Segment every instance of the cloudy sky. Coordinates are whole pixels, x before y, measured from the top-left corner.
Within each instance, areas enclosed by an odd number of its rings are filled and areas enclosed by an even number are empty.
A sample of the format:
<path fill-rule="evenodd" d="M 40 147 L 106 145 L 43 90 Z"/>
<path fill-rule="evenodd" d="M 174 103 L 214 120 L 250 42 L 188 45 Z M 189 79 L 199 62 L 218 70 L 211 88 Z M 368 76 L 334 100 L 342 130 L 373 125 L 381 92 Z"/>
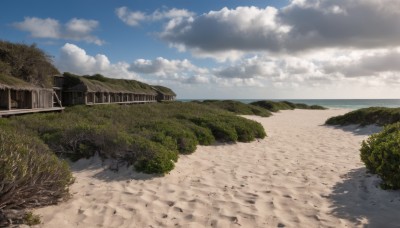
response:
<path fill-rule="evenodd" d="M 100 73 L 110 77 L 132 79 L 168 86 L 177 92 L 180 99 L 212 98 L 221 99 L 238 99 L 373 98 L 400 98 L 400 0 L 203 0 L 199 1 L 187 0 L 117 0 L 113 1 L 81 0 L 58 1 L 50 0 L 14 0 L 0 2 L 0 39 L 28 44 L 35 43 L 53 57 L 54 62 L 61 72 L 67 71 L 79 74 L 89 74 Z"/>

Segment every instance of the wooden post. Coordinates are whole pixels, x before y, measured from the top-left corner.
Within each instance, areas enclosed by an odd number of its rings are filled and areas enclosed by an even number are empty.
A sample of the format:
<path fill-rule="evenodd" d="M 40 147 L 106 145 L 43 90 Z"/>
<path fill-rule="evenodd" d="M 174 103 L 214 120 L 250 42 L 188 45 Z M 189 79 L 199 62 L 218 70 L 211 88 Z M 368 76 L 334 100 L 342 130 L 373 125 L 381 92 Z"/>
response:
<path fill-rule="evenodd" d="M 11 89 L 7 89 L 7 109 L 10 110 L 11 110 Z"/>
<path fill-rule="evenodd" d="M 88 94 L 86 91 L 84 94 L 84 104 L 87 105 L 88 101 Z"/>

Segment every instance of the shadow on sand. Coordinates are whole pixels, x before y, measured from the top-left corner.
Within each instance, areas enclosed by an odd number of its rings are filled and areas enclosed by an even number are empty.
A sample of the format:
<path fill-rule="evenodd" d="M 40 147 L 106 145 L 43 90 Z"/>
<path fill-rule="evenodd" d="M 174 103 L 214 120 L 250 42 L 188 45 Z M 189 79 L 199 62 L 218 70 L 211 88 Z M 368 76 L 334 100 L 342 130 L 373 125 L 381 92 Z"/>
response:
<path fill-rule="evenodd" d="M 386 227 L 400 227 L 400 190 L 397 191 L 383 190 L 379 187 L 380 179 L 375 175 L 368 174 L 365 168 L 360 168 L 351 171 L 343 177 L 344 181 L 335 185 L 332 194 L 328 196 L 332 203 L 332 214 L 339 218 L 348 220 L 359 226 L 365 223 L 364 227 Z"/>
<path fill-rule="evenodd" d="M 127 166 L 126 164 L 120 163 L 114 160 L 102 160 L 99 156 L 95 156 L 88 159 L 81 159 L 75 162 L 70 162 L 70 166 L 72 171 L 76 173 L 83 172 L 88 172 L 88 175 L 97 179 L 108 182 L 119 181 L 142 180 L 148 180 L 160 177 L 162 177 L 161 175 L 149 174 L 141 173 L 134 170 L 132 166 Z"/>

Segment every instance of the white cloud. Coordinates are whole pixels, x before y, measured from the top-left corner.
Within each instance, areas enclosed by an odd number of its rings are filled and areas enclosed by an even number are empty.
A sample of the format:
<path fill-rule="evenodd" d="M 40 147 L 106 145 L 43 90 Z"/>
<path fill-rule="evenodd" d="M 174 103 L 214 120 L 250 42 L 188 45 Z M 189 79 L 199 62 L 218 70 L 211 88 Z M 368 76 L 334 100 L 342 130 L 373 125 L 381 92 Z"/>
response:
<path fill-rule="evenodd" d="M 98 54 L 94 56 L 88 55 L 85 50 L 73 44 L 67 43 L 61 48 L 60 55 L 56 61 L 57 66 L 61 71 L 74 73 L 81 75 L 90 75 L 98 73 L 102 74 L 108 77 L 140 80 L 145 82 L 157 84 L 167 82 L 171 85 L 188 84 L 206 84 L 210 83 L 209 75 L 207 75 L 208 70 L 194 65 L 187 60 L 169 60 L 161 57 L 151 60 L 138 59 L 131 64 L 125 62 L 111 63 L 107 56 L 102 54 Z"/>
<path fill-rule="evenodd" d="M 338 57 L 337 60 L 326 64 L 324 67 L 324 73 L 328 74 L 335 73 L 339 73 L 346 77 L 358 77 L 365 76 L 369 77 L 374 76 L 383 76 L 389 74 L 393 75 L 394 74 L 400 76 L 400 66 L 399 62 L 400 56 L 400 48 L 395 49 L 387 50 L 353 51 L 353 54 L 349 55 L 349 52 L 343 55 Z"/>
<path fill-rule="evenodd" d="M 119 62 L 115 64 L 111 63 L 106 55 L 98 54 L 94 56 L 88 55 L 85 50 L 73 44 L 67 43 L 61 48 L 60 55 L 56 62 L 57 66 L 61 71 L 74 73 L 76 74 L 83 75 L 100 73 L 108 77 L 118 78 L 133 79 L 139 79 L 138 75 L 128 70 L 130 64 L 123 62 Z"/>
<path fill-rule="evenodd" d="M 20 30 L 30 32 L 32 37 L 37 38 L 59 38 L 61 33 L 61 27 L 58 21 L 50 18 L 42 19 L 34 17 L 26 17 L 23 22 L 17 22 L 13 24 L 14 26 Z"/>
<path fill-rule="evenodd" d="M 98 21 L 74 18 L 69 21 L 64 25 L 61 25 L 57 20 L 49 18 L 45 19 L 38 18 L 34 17 L 27 17 L 23 20 L 25 21 L 13 23 L 14 27 L 20 30 L 25 31 L 30 33 L 32 37 L 37 38 L 64 39 L 78 41 L 85 41 L 89 43 L 93 43 L 99 45 L 101 45 L 105 42 L 92 34 L 99 24 Z"/>
<path fill-rule="evenodd" d="M 198 67 L 194 65 L 187 59 L 181 60 L 170 60 L 160 57 L 153 60 L 138 59 L 132 63 L 129 69 L 134 72 L 138 73 L 147 74 L 152 74 L 157 76 L 166 77 L 175 75 L 180 74 L 184 75 L 196 73 L 206 74 L 208 71 L 207 69 Z"/>
<path fill-rule="evenodd" d="M 162 10 L 164 11 L 157 10 L 150 14 L 147 14 L 143 12 L 139 11 L 132 11 L 128 9 L 128 8 L 124 6 L 116 9 L 115 12 L 119 19 L 120 19 L 126 24 L 133 27 L 138 26 L 143 22 L 148 21 L 158 21 L 166 19 L 170 19 L 185 18 L 190 17 L 194 15 L 194 13 L 184 9 L 178 9 L 174 8 L 169 10 Z"/>
<path fill-rule="evenodd" d="M 314 0 L 294 0 L 286 7 L 279 9 L 271 7 L 264 8 L 250 7 L 238 7 L 234 9 L 224 8 L 218 11 L 213 11 L 194 17 L 171 19 L 159 35 L 161 39 L 167 41 L 171 46 L 178 47 L 180 51 L 188 50 L 198 57 L 214 57 L 220 60 L 229 56 L 227 53 L 234 52 L 239 56 L 249 52 L 254 53 L 266 52 L 271 53 L 295 53 L 318 50 L 323 48 L 360 49 L 371 49 L 400 46 L 400 1 L 396 0 Z"/>

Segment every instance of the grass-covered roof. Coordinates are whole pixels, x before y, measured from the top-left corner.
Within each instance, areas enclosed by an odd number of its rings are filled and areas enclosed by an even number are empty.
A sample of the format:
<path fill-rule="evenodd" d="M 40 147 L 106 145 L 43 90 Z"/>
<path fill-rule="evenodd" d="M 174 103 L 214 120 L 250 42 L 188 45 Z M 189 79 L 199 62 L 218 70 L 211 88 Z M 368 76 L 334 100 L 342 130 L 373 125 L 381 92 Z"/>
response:
<path fill-rule="evenodd" d="M 157 85 L 153 86 L 155 90 L 156 90 L 165 95 L 174 96 L 176 96 L 176 94 L 169 88 L 162 86 Z"/>
<path fill-rule="evenodd" d="M 34 90 L 43 89 L 39 87 L 31 84 L 20 79 L 12 76 L 8 76 L 0 73 L 0 89 L 11 88 L 9 89 L 22 90 Z"/>
<path fill-rule="evenodd" d="M 98 74 L 91 76 L 82 76 L 74 75 L 70 73 L 64 73 L 64 86 L 66 90 L 74 91 L 97 92 L 113 92 L 117 93 L 121 92 L 126 93 L 130 93 L 147 94 L 156 95 L 156 91 L 150 85 L 134 80 L 118 79 L 114 79 L 108 78 Z"/>

